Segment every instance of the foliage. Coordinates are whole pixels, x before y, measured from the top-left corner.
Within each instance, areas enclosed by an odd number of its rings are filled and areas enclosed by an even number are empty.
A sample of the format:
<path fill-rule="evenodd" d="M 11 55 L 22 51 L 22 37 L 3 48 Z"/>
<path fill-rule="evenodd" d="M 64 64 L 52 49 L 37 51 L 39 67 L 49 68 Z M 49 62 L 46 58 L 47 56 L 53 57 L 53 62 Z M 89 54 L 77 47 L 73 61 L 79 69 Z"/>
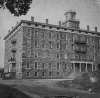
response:
<path fill-rule="evenodd" d="M 5 1 L 4 0 L 0 0 L 0 8 L 4 8 L 4 3 Z"/>
<path fill-rule="evenodd" d="M 32 0 L 0 0 L 0 8 L 6 9 L 5 8 L 9 10 L 11 13 L 12 15 L 13 13 L 15 17 L 16 16 L 26 15 L 30 8 L 30 4 L 32 3 Z"/>
<path fill-rule="evenodd" d="M 100 94 L 100 71 L 95 71 L 94 73 L 93 71 L 93 76 L 95 76 L 97 80 L 94 84 L 93 82 L 92 88 L 92 92 L 94 92 L 98 94 Z"/>
<path fill-rule="evenodd" d="M 72 81 L 74 85 L 75 84 L 80 86 L 82 90 L 87 91 L 93 92 L 99 94 L 100 94 L 100 71 L 96 70 L 98 71 L 96 71 L 89 73 L 85 73 L 81 76 L 83 77 L 79 77 Z M 91 81 L 91 77 L 95 79 L 95 81 L 93 82 Z"/>
<path fill-rule="evenodd" d="M 85 73 L 81 76 L 83 77 L 79 77 L 74 80 L 73 81 L 74 84 L 80 85 L 80 87 L 81 89 L 86 91 L 87 89 L 88 91 L 91 86 L 92 85 L 88 74 L 86 73 Z"/>

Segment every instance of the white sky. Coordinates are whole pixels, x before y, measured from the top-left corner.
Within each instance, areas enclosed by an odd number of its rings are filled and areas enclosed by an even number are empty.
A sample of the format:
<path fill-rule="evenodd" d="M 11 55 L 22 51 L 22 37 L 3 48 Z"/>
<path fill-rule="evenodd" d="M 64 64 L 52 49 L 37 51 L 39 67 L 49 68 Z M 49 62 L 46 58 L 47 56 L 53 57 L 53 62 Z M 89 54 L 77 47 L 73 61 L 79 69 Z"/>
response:
<path fill-rule="evenodd" d="M 71 10 L 75 10 L 77 14 L 76 13 L 76 18 L 80 20 L 80 28 L 82 29 L 86 29 L 88 24 L 90 26 L 90 30 L 93 30 L 94 32 L 94 27 L 98 27 L 98 31 L 100 32 L 100 0 L 33 0 L 32 5 L 31 3 L 31 7 L 28 13 L 27 14 L 27 15 L 19 17 L 14 17 L 14 15 L 12 15 L 9 11 L 5 9 L 5 10 L 0 9 L 0 38 L 1 36 L 0 43 L 0 67 L 3 67 L 4 65 L 4 56 L 5 44 L 3 39 L 4 37 L 8 32 L 8 30 L 11 30 L 12 26 L 15 26 L 17 21 L 19 21 L 23 19 L 24 20 L 31 20 L 31 16 L 34 16 L 36 22 L 45 22 L 45 19 L 49 19 L 49 23 L 52 24 L 58 24 L 59 19 L 60 21 L 64 21 L 65 19 L 64 13 L 68 10 L 73 9 Z"/>

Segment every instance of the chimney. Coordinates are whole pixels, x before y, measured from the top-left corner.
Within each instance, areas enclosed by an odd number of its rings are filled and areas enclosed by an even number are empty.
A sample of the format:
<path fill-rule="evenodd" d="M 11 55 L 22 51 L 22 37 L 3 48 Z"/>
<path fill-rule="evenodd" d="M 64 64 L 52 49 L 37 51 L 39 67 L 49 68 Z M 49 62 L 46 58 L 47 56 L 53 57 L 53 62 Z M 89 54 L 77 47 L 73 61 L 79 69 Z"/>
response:
<path fill-rule="evenodd" d="M 13 30 L 13 25 L 12 28 Z"/>
<path fill-rule="evenodd" d="M 59 26 L 61 26 L 61 21 L 59 21 Z"/>
<path fill-rule="evenodd" d="M 95 32 L 97 32 L 97 27 L 95 27 Z"/>
<path fill-rule="evenodd" d="M 48 19 L 46 19 L 46 24 L 48 24 Z"/>
<path fill-rule="evenodd" d="M 34 22 L 34 18 L 35 17 L 31 16 L 31 21 Z"/>
<path fill-rule="evenodd" d="M 87 25 L 87 29 L 89 32 L 89 25 Z"/>

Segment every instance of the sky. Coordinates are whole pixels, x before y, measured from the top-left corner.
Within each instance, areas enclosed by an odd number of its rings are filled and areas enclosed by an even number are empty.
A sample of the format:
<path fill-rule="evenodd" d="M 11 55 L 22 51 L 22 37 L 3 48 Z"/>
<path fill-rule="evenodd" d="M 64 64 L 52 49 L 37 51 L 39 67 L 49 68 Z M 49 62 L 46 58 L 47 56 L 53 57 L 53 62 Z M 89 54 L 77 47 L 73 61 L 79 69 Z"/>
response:
<path fill-rule="evenodd" d="M 88 24 L 90 26 L 90 30 L 94 31 L 94 28 L 97 27 L 99 32 L 100 32 L 100 0 L 33 0 L 32 4 L 30 5 L 31 7 L 27 14 L 28 15 L 23 16 L 23 15 L 19 17 L 16 17 L 12 14 L 6 9 L 0 9 L 0 67 L 4 67 L 4 57 L 5 47 L 5 43 L 4 39 L 3 39 L 8 32 L 8 30 L 11 30 L 12 26 L 14 27 L 16 25 L 17 21 L 24 20 L 31 20 L 31 16 L 35 17 L 34 18 L 34 21 L 39 22 L 45 22 L 45 19 L 49 19 L 49 23 L 57 25 L 58 23 L 58 21 L 64 21 L 65 19 L 64 13 L 69 10 L 73 10 L 76 11 L 76 18 L 80 20 L 80 28 L 82 29 L 86 29 Z"/>

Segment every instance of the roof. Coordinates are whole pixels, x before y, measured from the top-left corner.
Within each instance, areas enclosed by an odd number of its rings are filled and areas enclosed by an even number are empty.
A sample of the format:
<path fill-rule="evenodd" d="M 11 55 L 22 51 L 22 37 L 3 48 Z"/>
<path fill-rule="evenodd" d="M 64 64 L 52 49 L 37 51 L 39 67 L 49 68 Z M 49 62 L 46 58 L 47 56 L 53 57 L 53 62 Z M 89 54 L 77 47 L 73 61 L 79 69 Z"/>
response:
<path fill-rule="evenodd" d="M 68 13 L 75 13 L 75 14 L 77 13 L 73 10 L 68 10 L 70 11 L 66 11 L 65 14 L 66 15 Z"/>
<path fill-rule="evenodd" d="M 66 32 L 66 30 L 70 30 L 81 31 L 90 33 L 95 34 L 96 34 L 100 35 L 100 32 L 91 31 L 89 30 L 90 31 L 82 29 L 68 28 L 70 27 L 56 25 L 43 23 L 30 21 L 26 20 L 22 20 L 14 27 L 13 28 L 4 38 L 5 41 L 7 37 L 13 33 L 13 31 L 14 31 L 23 23 L 27 23 L 29 25 L 33 24 L 36 25 L 44 26 L 45 28 L 45 26 L 53 28 L 52 27 L 59 29 L 64 29 Z"/>

